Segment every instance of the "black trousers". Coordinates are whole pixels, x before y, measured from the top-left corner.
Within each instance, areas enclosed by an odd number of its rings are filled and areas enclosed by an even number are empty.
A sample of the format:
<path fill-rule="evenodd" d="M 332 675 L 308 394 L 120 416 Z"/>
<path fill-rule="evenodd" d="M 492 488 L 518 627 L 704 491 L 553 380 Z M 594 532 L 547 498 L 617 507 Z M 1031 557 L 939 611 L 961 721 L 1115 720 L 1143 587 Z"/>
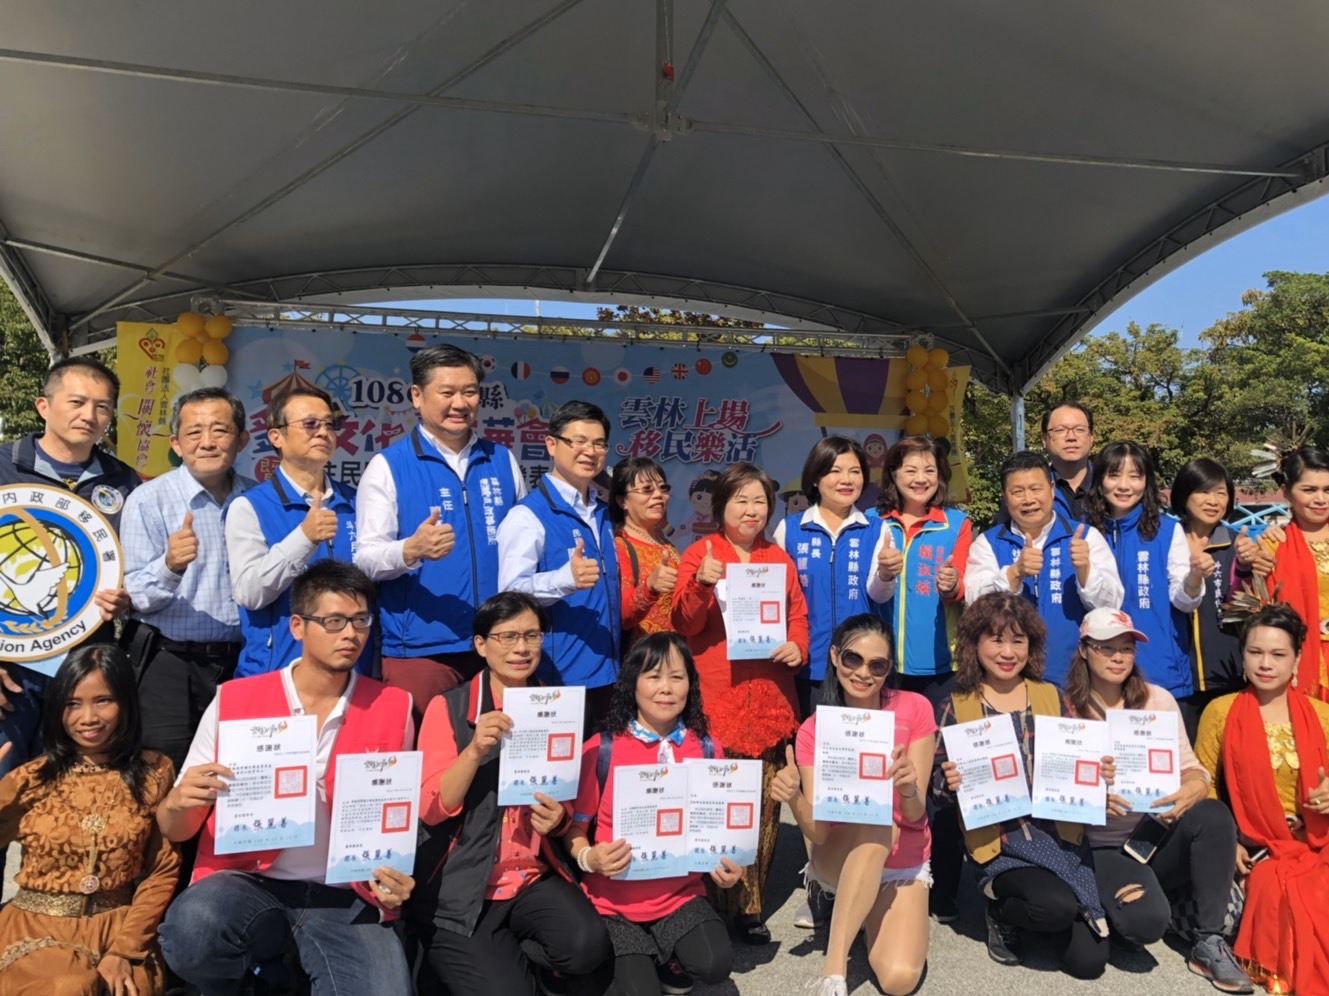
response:
<path fill-rule="evenodd" d="M 1195 901 L 1198 934 L 1221 934 L 1231 893 L 1237 836 L 1234 821 L 1226 806 L 1218 800 L 1204 799 L 1185 813 L 1148 864 L 1142 864 L 1118 848 L 1099 848 L 1094 850 L 1095 875 L 1112 930 L 1130 942 L 1146 945 L 1161 939 L 1171 920 L 1171 897 L 1189 889 Z"/>
<path fill-rule="evenodd" d="M 732 967 L 732 947 L 726 925 L 718 920 L 699 924 L 679 939 L 675 946 L 673 954 L 685 972 L 704 984 L 716 985 L 729 978 Z M 605 996 L 660 996 L 661 991 L 654 958 L 641 954 L 616 956 L 612 971 L 613 981 L 605 991 Z"/>
<path fill-rule="evenodd" d="M 489 900 L 484 903 L 474 931 L 469 937 L 428 922 L 414 924 L 414 932 L 425 949 L 431 967 L 447 986 L 452 996 L 533 996 L 537 991 L 533 964 L 573 976 L 589 974 L 611 956 L 611 944 L 602 920 L 580 889 L 558 876 L 551 876 L 523 889 L 512 900 Z"/>
<path fill-rule="evenodd" d="M 216 694 L 217 686 L 234 675 L 238 658 L 208 658 L 192 657 L 164 649 L 157 649 L 139 677 L 139 694 L 145 746 L 161 752 L 171 759 L 179 773 L 204 712 Z"/>
<path fill-rule="evenodd" d="M 996 898 L 996 913 L 1004 922 L 1021 929 L 1049 935 L 1064 972 L 1077 978 L 1092 979 L 1101 976 L 1107 964 L 1110 948 L 1108 938 L 1098 936 L 1080 914 L 1078 901 L 1071 887 L 1050 871 L 1035 867 L 1026 867 L 1003 872 L 991 880 L 991 888 Z"/>

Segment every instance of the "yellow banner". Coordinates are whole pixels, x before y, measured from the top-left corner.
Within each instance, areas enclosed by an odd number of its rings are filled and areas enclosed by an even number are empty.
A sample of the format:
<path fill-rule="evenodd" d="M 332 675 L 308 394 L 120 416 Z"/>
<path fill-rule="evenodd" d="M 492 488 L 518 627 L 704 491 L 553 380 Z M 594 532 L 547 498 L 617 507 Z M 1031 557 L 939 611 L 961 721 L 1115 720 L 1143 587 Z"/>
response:
<path fill-rule="evenodd" d="M 123 323 L 117 325 L 117 372 L 122 382 L 117 425 L 117 456 L 147 479 L 172 470 L 172 452 L 169 444 L 171 404 L 174 393 L 172 359 L 181 337 L 173 324 Z"/>

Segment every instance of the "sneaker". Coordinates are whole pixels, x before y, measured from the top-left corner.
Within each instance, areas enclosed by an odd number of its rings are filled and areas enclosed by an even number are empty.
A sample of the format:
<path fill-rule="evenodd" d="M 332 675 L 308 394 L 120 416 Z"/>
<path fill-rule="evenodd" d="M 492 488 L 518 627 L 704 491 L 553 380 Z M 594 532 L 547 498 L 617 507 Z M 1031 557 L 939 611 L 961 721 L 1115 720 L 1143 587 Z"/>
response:
<path fill-rule="evenodd" d="M 992 904 L 988 904 L 985 914 L 987 933 L 987 951 L 992 960 L 1004 966 L 1016 966 L 1022 963 L 1020 938 L 1018 929 L 1002 921 L 996 913 Z"/>
<path fill-rule="evenodd" d="M 771 943 L 772 938 L 769 929 L 766 924 L 762 922 L 759 916 L 752 914 L 743 914 L 736 918 L 734 925 L 740 940 L 751 946 L 759 946 Z"/>
<path fill-rule="evenodd" d="M 657 976 L 662 996 L 686 996 L 692 992 L 694 985 L 694 979 L 683 970 L 679 962 L 675 959 L 664 965 L 657 966 Z"/>
<path fill-rule="evenodd" d="M 813 991 L 813 996 L 848 996 L 848 988 L 846 978 L 842 976 L 823 976 L 809 984 L 807 988 Z"/>
<path fill-rule="evenodd" d="M 794 926 L 804 929 L 813 929 L 824 926 L 829 923 L 834 899 L 832 894 L 825 891 L 816 881 L 808 883 L 805 901 L 796 912 L 794 918 Z"/>
<path fill-rule="evenodd" d="M 944 897 L 934 892 L 929 897 L 929 913 L 932 919 L 939 924 L 944 925 L 953 923 L 958 919 L 959 913 L 955 897 Z"/>
<path fill-rule="evenodd" d="M 1250 977 L 1242 970 L 1228 944 L 1218 935 L 1209 935 L 1201 938 L 1192 949 L 1188 962 L 1189 970 L 1208 979 L 1215 988 L 1225 993 L 1250 994 L 1254 992 L 1254 985 Z"/>

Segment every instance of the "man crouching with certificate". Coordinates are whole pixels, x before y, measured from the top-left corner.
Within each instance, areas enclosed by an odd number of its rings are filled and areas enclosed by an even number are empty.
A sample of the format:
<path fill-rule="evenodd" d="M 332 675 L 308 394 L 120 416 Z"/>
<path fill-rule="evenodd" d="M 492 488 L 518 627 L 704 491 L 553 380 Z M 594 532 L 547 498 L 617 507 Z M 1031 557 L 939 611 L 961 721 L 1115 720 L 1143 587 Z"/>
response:
<path fill-rule="evenodd" d="M 383 864 L 368 881 L 339 886 L 325 884 L 339 756 L 411 750 L 414 739 L 410 694 L 353 672 L 372 629 L 374 586 L 358 568 L 332 560 L 313 564 L 292 586 L 290 629 L 303 654 L 287 668 L 224 683 L 205 712 L 178 781 L 157 812 L 162 835 L 178 843 L 199 835 L 198 855 L 190 886 L 173 902 L 160 929 L 163 952 L 170 969 L 209 996 L 244 991 L 255 966 L 279 961 L 292 939 L 315 993 L 410 992 L 410 976 L 402 950 L 390 924 L 415 885 L 412 877 Z"/>

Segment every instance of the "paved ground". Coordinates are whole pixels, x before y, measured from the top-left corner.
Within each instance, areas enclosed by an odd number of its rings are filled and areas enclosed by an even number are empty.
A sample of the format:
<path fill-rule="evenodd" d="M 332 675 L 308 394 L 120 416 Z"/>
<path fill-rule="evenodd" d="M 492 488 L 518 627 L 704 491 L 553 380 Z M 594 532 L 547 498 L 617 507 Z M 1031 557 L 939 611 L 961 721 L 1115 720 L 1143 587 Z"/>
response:
<path fill-rule="evenodd" d="M 1027 945 L 1026 966 L 1006 969 L 990 961 L 984 949 L 982 908 L 968 878 L 962 894 L 975 900 L 961 905 L 961 919 L 951 926 L 932 925 L 928 973 L 919 992 L 928 996 L 947 996 L 979 992 L 984 996 L 1059 996 L 1066 993 L 1093 993 L 1099 996 L 1152 993 L 1198 996 L 1216 992 L 1206 981 L 1188 972 L 1183 955 L 1161 942 L 1138 954 L 1114 953 L 1105 978 L 1083 983 L 1059 973 L 1049 950 L 1034 941 Z M 768 892 L 769 924 L 776 942 L 760 949 L 736 945 L 734 975 L 724 986 L 697 986 L 696 996 L 790 996 L 817 980 L 825 945 L 825 933 L 796 929 L 791 920 L 801 900 L 798 870 L 802 864 L 802 842 L 793 826 L 784 826 Z M 851 954 L 849 981 L 853 996 L 866 996 L 880 992 L 870 977 L 861 938 Z M 17 845 L 9 851 L 7 869 L 12 873 L 19 860 Z M 13 882 L 5 880 L 4 899 L 12 894 Z"/>

